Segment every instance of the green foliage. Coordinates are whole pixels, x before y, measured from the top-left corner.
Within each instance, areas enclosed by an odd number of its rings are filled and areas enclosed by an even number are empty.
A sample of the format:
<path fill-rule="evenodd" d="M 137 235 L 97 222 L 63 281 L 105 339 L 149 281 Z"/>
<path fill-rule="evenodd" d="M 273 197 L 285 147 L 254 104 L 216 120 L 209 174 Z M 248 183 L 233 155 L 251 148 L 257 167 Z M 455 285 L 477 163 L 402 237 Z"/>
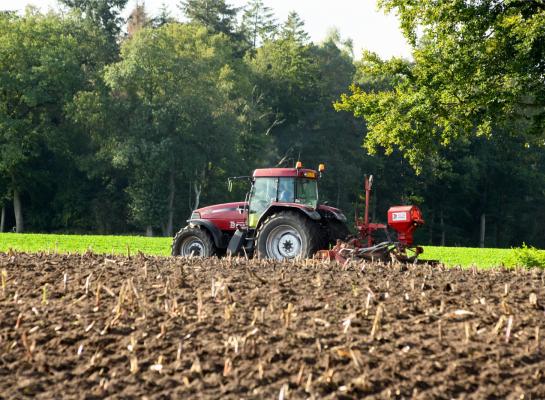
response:
<path fill-rule="evenodd" d="M 81 13 L 90 23 L 99 28 L 105 33 L 109 40 L 111 51 L 115 52 L 117 48 L 116 41 L 121 31 L 121 27 L 125 21 L 121 16 L 122 11 L 128 2 L 128 0 L 60 0 L 61 3 Z"/>
<path fill-rule="evenodd" d="M 295 11 L 291 11 L 288 15 L 288 18 L 282 26 L 280 35 L 281 39 L 288 41 L 292 41 L 296 42 L 300 44 L 306 44 L 309 40 L 309 36 L 304 27 L 304 21 L 300 17 Z"/>
<path fill-rule="evenodd" d="M 162 26 L 168 23 L 172 23 L 176 22 L 175 18 L 172 15 L 166 3 L 162 3 L 161 6 L 159 14 L 157 17 L 153 18 L 151 22 L 152 26 L 157 28 Z"/>
<path fill-rule="evenodd" d="M 268 95 L 270 103 L 282 119 L 286 119 L 288 123 L 294 123 L 313 107 L 318 98 L 318 66 L 313 58 L 311 51 L 311 46 L 305 44 L 296 37 L 292 36 L 273 41 L 269 41 L 259 48 L 252 62 L 259 80 L 258 84 Z"/>
<path fill-rule="evenodd" d="M 137 222 L 147 221 L 147 225 L 157 225 L 167 206 L 167 187 L 159 176 L 186 170 L 189 175 L 185 178 L 201 177 L 210 162 L 222 159 L 222 152 L 234 151 L 228 146 L 235 141 L 229 135 L 232 131 L 221 128 L 222 122 L 230 117 L 222 112 L 230 88 L 229 45 L 222 37 L 209 36 L 205 30 L 196 26 L 166 25 L 156 30 L 144 29 L 122 47 L 121 61 L 107 68 L 105 78 L 115 97 L 117 93 L 124 93 L 124 99 L 119 103 L 133 115 L 128 131 L 122 133 L 114 148 L 114 162 L 118 152 L 126 155 L 126 159 L 134 174 L 132 185 L 139 189 L 129 189 L 133 203 L 132 210 Z"/>
<path fill-rule="evenodd" d="M 254 50 L 257 48 L 259 42 L 264 42 L 273 39 L 279 29 L 275 19 L 273 10 L 265 6 L 262 0 L 250 0 L 244 9 L 242 20 L 241 29 L 243 33 L 248 39 Z"/>
<path fill-rule="evenodd" d="M 361 184 L 363 174 L 368 171 L 362 170 L 368 159 L 360 148 L 360 138 L 352 121 L 333 111 L 331 105 L 334 101 L 352 80 L 354 69 L 349 47 L 341 39 L 338 33 L 333 32 L 321 45 L 306 44 L 304 38 L 291 35 L 272 41 L 265 42 L 258 50 L 252 62 L 258 78 L 259 87 L 264 91 L 265 97 L 275 112 L 271 119 L 272 128 L 270 134 L 274 138 L 278 152 L 268 165 L 292 166 L 299 158 L 306 166 L 315 168 L 319 163 L 326 162 L 327 172 L 321 183 L 320 195 L 322 200 L 341 207 L 351 214 L 357 191 Z"/>
<path fill-rule="evenodd" d="M 3 72 L 0 76 L 0 85 L 3 89 L 0 95 L 0 172 L 10 175 L 15 174 L 18 166 L 38 155 L 43 144 L 62 149 L 63 136 L 59 128 L 63 121 L 63 107 L 77 91 L 85 87 L 92 76 L 85 72 L 97 67 L 93 63 L 100 62 L 100 54 L 96 50 L 100 48 L 100 36 L 89 27 L 70 17 L 63 19 L 54 15 L 42 15 L 36 14 L 23 17 L 0 17 L 0 66 Z"/>
<path fill-rule="evenodd" d="M 226 177 L 250 174 L 255 167 L 291 166 L 299 159 L 309 168 L 325 162 L 328 167 L 320 184 L 320 198 L 352 215 L 357 205 L 361 211 L 363 175 L 374 174 L 375 182 L 371 213 L 374 221 L 384 222 L 389 205 L 418 202 L 427 224 L 417 232 L 417 243 L 475 246 L 479 243 L 481 217 L 486 217 L 485 245 L 490 247 L 517 246 L 523 241 L 545 247 L 545 189 L 545 154 L 542 149 L 543 31 L 540 2 L 492 2 L 382 1 L 383 6 L 397 8 L 408 36 L 414 39 L 414 62 L 396 58 L 386 61 L 367 51 L 359 62 L 353 59 L 351 42 L 332 29 L 323 43 L 311 43 L 301 18 L 293 12 L 279 27 L 262 0 L 249 0 L 242 14 L 227 1 L 184 1 L 189 23 L 176 21 L 164 6 L 158 18 L 126 35 L 120 31 L 123 0 L 68 0 L 73 11 L 68 15 L 40 14 L 33 8 L 24 17 L 13 13 L 0 13 L 0 200 L 6 207 L 6 229 L 13 227 L 14 188 L 19 193 L 28 227 L 34 231 L 65 232 L 141 232 L 150 228 L 167 235 L 184 224 L 193 207 L 243 199 L 248 185 L 236 185 L 234 193 L 227 192 Z M 352 83 L 353 93 L 343 97 L 336 107 L 351 113 L 336 113 L 331 106 Z M 375 155 L 361 150 L 362 135 Z"/>
<path fill-rule="evenodd" d="M 523 266 L 529 268 L 537 267 L 541 268 L 545 268 L 545 251 L 537 249 L 531 246 L 527 246 L 524 242 L 520 248 L 515 248 L 511 251 L 513 252 L 511 262 L 515 266 Z"/>
<path fill-rule="evenodd" d="M 33 198 L 37 205 L 46 185 L 50 191 L 62 176 L 50 176 L 56 168 L 55 160 L 63 160 L 65 168 L 70 168 L 73 146 L 77 140 L 73 135 L 73 131 L 66 120 L 65 108 L 78 91 L 89 87 L 104 63 L 106 38 L 95 28 L 74 16 L 42 15 L 32 10 L 23 16 L 4 14 L 0 17 L 0 88 L 0 175 L 7 185 L 1 188 L 0 196 L 4 197 L 6 193 L 15 190 Z"/>
<path fill-rule="evenodd" d="M 492 138 L 500 133 L 492 130 L 519 121 L 518 135 L 538 135 L 526 137 L 527 142 L 537 144 L 543 141 L 545 88 L 543 84 L 545 49 L 545 8 L 540 1 L 478 2 L 457 1 L 441 2 L 430 0 L 415 2 L 407 0 L 384 0 L 379 3 L 387 10 L 395 9 L 400 17 L 405 35 L 413 46 L 413 62 L 397 59 L 382 61 L 375 54 L 365 53 L 360 64 L 361 74 L 367 75 L 373 80 L 382 80 L 387 76 L 391 86 L 371 93 L 358 86 L 351 86 L 351 95 L 344 95 L 336 105 L 338 110 L 350 111 L 356 116 L 365 118 L 367 125 L 366 147 L 371 153 L 382 146 L 389 155 L 395 149 L 399 149 L 415 167 L 419 168 L 429 154 L 437 153 L 441 147 L 448 147 L 454 142 L 481 136 Z"/>
<path fill-rule="evenodd" d="M 190 21 L 201 24 L 213 33 L 223 33 L 230 36 L 235 35 L 236 19 L 238 10 L 227 3 L 223 0 L 182 0 L 180 7 L 183 12 Z"/>
<path fill-rule="evenodd" d="M 247 154 L 247 138 L 251 137 L 254 143 L 261 143 L 250 126 L 262 109 L 251 98 L 251 87 L 247 81 L 248 72 L 243 62 L 233 55 L 233 47 L 226 36 L 210 34 L 206 28 L 195 24 L 167 24 L 157 29 L 145 28 L 123 44 L 119 62 L 109 65 L 105 70 L 104 77 L 108 93 L 80 93 L 72 118 L 86 126 L 90 134 L 104 150 L 103 155 L 113 167 L 124 170 L 130 180 L 127 190 L 130 200 L 129 207 L 133 222 L 140 226 L 152 226 L 165 229 L 172 224 L 173 213 L 177 211 L 183 217 L 192 210 L 187 208 L 188 202 L 193 207 L 211 178 L 217 175 L 217 169 L 227 169 L 225 164 L 233 154 Z M 190 188 L 189 199 L 185 196 L 186 181 Z M 132 115 L 128 121 L 124 115 Z"/>
<path fill-rule="evenodd" d="M 365 120 L 364 146 L 384 167 L 387 176 L 379 175 L 380 183 L 394 173 L 399 186 L 404 188 L 403 201 L 419 197 L 425 210 L 427 226 L 420 234 L 421 241 L 427 236 L 429 243 L 448 243 L 467 246 L 478 243 L 480 216 L 486 216 L 487 228 L 485 241 L 487 245 L 519 245 L 522 237 L 531 237 L 541 245 L 539 220 L 543 214 L 540 204 L 545 198 L 542 188 L 545 183 L 543 149 L 543 84 L 543 20 L 545 8 L 538 2 L 452 2 L 391 0 L 379 3 L 388 10 L 395 10 L 400 17 L 405 34 L 412 44 L 414 61 L 399 59 L 382 60 L 375 54 L 366 51 L 357 65 L 355 82 L 335 106 Z M 399 159 L 405 157 L 420 175 L 415 177 Z M 387 161 L 378 155 L 383 151 L 391 157 Z M 386 183 L 386 188 L 393 188 L 391 181 Z"/>

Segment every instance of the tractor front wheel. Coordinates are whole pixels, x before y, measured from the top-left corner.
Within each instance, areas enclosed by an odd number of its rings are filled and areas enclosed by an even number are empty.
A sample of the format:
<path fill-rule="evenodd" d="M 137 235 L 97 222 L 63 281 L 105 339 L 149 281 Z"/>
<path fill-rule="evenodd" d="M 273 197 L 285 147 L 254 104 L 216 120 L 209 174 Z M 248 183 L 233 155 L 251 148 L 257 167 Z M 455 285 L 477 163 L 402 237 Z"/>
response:
<path fill-rule="evenodd" d="M 211 237 L 206 231 L 197 227 L 185 227 L 177 233 L 173 240 L 172 249 L 172 255 L 175 256 L 192 257 L 211 257 L 216 253 L 216 249 Z"/>
<path fill-rule="evenodd" d="M 256 237 L 256 248 L 259 257 L 273 259 L 281 260 L 312 257 L 317 250 L 320 236 L 315 222 L 295 212 L 290 212 L 286 211 L 274 214 L 267 218 L 264 222 L 258 229 Z"/>

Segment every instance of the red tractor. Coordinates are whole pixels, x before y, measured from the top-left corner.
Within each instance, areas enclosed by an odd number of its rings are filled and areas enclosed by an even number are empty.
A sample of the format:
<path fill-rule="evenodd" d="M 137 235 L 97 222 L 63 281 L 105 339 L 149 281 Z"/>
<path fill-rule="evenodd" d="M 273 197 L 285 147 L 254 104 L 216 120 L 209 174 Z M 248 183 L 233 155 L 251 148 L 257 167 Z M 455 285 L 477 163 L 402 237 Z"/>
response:
<path fill-rule="evenodd" d="M 251 178 L 252 186 L 245 202 L 226 203 L 202 208 L 193 211 L 187 225 L 177 233 L 173 240 L 172 255 L 206 257 L 225 254 L 255 256 L 280 260 L 318 256 L 340 261 L 355 257 L 374 259 L 385 259 L 391 254 L 407 259 L 405 251 L 412 247 L 412 231 L 423 223 L 420 212 L 416 206 L 409 206 L 409 212 L 389 209 L 389 225 L 398 232 L 398 242 L 391 241 L 385 225 L 369 224 L 367 211 L 371 188 L 372 179 L 366 178 L 366 207 L 364 220 L 356 218 L 356 227 L 360 236 L 349 239 L 350 233 L 346 223 L 347 219 L 340 209 L 318 203 L 318 180 L 325 168 L 320 164 L 318 171 L 303 168 L 299 161 L 295 168 L 271 168 L 255 170 Z M 375 244 L 372 233 L 383 228 L 388 238 L 386 242 Z M 414 258 L 422 251 L 417 247 Z"/>

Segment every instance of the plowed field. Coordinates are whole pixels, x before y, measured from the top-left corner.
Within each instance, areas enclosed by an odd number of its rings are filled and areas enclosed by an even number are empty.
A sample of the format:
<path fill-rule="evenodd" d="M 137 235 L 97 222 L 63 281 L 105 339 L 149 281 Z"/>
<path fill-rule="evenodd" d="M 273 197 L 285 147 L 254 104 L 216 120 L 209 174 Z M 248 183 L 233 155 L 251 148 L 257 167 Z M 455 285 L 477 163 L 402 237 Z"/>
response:
<path fill-rule="evenodd" d="M 313 261 L 290 263 L 237 260 L 192 260 L 147 257 L 141 254 L 133 257 L 0 254 L 0 398 L 100 398 L 104 397 L 251 398 L 421 398 L 545 398 L 545 352 L 542 337 L 545 333 L 545 276 L 542 271 L 466 270 L 435 267 L 370 264 L 351 264 L 343 267 Z"/>

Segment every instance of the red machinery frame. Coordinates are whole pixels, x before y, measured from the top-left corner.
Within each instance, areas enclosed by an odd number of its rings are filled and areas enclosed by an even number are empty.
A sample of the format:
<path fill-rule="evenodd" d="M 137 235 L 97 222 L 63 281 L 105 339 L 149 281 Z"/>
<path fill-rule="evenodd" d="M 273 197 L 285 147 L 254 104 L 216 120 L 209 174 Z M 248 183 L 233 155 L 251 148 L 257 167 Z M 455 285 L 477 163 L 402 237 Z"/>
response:
<path fill-rule="evenodd" d="M 373 180 L 373 176 L 365 176 L 365 206 L 363 218 L 359 218 L 356 206 L 355 221 L 355 227 L 359 236 L 350 239 L 346 242 L 339 240 L 331 250 L 324 250 L 317 253 L 318 258 L 333 260 L 343 264 L 351 258 L 356 258 L 381 261 L 390 261 L 392 257 L 402 262 L 415 262 L 419 254 L 423 253 L 423 249 L 418 246 L 413 246 L 413 232 L 424 223 L 420 209 L 416 205 L 390 207 L 388 211 L 388 225 L 369 222 L 369 209 Z M 387 240 L 377 244 L 372 234 L 379 230 L 384 230 Z M 393 241 L 390 237 L 388 230 L 388 226 L 397 232 L 397 240 Z M 407 250 L 413 251 L 413 255 L 408 257 Z"/>

